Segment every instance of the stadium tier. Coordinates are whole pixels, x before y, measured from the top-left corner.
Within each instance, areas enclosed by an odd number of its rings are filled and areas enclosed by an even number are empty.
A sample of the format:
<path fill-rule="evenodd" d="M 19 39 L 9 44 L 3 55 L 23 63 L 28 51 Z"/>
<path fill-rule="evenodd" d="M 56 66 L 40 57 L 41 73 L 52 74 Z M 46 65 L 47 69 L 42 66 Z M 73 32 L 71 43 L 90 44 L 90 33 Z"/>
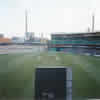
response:
<path fill-rule="evenodd" d="M 75 34 L 77 33 L 71 34 L 64 34 L 66 33 L 62 34 L 52 34 L 51 36 L 52 38 L 50 42 L 49 43 L 49 50 L 58 51 L 59 51 L 63 52 L 61 51 L 68 52 L 82 54 L 96 55 L 100 55 L 100 32 L 95 32 L 93 33 L 81 33 Z"/>

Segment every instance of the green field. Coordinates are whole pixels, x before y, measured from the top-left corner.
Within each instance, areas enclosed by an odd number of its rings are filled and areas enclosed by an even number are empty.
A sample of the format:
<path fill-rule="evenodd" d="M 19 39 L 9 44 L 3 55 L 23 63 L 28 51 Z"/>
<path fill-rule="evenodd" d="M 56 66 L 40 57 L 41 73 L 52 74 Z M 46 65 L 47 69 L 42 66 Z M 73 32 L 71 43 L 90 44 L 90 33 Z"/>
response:
<path fill-rule="evenodd" d="M 100 99 L 100 57 L 85 56 L 68 54 L 60 53 L 48 53 L 36 54 L 28 53 L 24 54 L 19 53 L 21 54 L 16 54 L 0 55 L 0 100 L 4 100 L 2 99 L 9 100 L 33 100 L 34 94 L 34 86 L 35 72 L 35 68 L 38 66 L 50 66 L 52 67 L 57 65 L 62 66 L 70 67 L 72 68 L 73 76 L 73 100 L 77 100 L 74 98 L 81 97 L 99 97 Z"/>

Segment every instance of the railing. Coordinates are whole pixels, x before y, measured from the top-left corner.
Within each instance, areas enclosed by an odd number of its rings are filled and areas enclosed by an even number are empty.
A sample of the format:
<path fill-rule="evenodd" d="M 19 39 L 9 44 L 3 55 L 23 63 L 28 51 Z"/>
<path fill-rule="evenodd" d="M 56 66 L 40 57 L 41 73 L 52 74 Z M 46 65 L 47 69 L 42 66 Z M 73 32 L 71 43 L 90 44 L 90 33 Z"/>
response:
<path fill-rule="evenodd" d="M 53 40 L 52 42 L 51 40 L 51 44 L 79 44 L 83 45 L 81 44 L 94 45 L 100 45 L 100 41 L 90 41 L 78 40 L 65 41 L 57 40 Z"/>

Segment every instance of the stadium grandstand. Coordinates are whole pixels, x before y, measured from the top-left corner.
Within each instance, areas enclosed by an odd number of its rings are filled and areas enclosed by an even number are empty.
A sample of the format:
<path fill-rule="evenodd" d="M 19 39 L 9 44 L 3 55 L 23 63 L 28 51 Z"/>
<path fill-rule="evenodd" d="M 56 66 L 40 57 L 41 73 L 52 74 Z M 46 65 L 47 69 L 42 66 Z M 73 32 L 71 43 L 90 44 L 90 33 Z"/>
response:
<path fill-rule="evenodd" d="M 50 51 L 69 52 L 77 54 L 81 54 L 94 55 L 100 55 L 100 32 L 92 32 L 90 33 L 74 33 L 70 34 L 64 33 L 60 33 L 56 34 L 58 33 L 53 33 L 51 36 L 51 40 L 48 45 L 48 48 Z"/>
<path fill-rule="evenodd" d="M 0 45 L 11 44 L 11 39 L 3 37 L 0 37 Z"/>

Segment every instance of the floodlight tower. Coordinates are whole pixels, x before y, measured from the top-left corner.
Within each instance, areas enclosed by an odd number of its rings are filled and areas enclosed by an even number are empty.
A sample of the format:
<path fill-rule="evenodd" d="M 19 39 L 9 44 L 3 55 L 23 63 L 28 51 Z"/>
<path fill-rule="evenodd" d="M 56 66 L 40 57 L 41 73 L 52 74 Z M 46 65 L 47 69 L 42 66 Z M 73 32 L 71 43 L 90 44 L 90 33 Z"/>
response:
<path fill-rule="evenodd" d="M 94 32 L 95 24 L 95 16 L 93 12 L 92 19 L 92 32 Z"/>
<path fill-rule="evenodd" d="M 25 40 L 29 39 L 28 38 L 28 19 L 27 14 L 27 10 L 25 10 Z"/>

